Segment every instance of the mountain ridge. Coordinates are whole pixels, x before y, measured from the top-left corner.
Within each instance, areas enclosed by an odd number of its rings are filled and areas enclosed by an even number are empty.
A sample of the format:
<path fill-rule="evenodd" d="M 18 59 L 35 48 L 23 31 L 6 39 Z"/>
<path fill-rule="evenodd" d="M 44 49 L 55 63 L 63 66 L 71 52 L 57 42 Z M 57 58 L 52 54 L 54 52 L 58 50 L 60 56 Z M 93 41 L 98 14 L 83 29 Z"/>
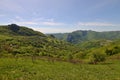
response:
<path fill-rule="evenodd" d="M 109 40 L 120 39 L 120 31 L 106 31 L 100 32 L 89 30 L 76 30 L 78 31 L 74 31 L 70 33 L 65 33 L 51 34 L 53 35 L 58 39 L 66 41 L 72 43 L 76 43 L 74 44 L 80 43 L 86 41 L 98 40 L 102 39 L 100 40 L 104 39 Z"/>
<path fill-rule="evenodd" d="M 18 36 L 16 35 L 21 36 L 32 36 L 36 35 L 41 36 L 46 36 L 42 33 L 37 31 L 35 31 L 32 29 L 22 26 L 20 26 L 15 24 L 12 24 L 8 25 L 1 25 L 0 28 L 0 34 L 9 35 L 14 35 Z"/>

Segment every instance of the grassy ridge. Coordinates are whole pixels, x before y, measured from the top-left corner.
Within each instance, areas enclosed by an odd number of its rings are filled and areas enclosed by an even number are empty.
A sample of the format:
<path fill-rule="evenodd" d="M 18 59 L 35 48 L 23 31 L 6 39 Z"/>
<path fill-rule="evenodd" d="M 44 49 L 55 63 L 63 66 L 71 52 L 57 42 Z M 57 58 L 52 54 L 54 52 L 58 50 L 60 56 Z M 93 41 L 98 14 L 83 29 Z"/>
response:
<path fill-rule="evenodd" d="M 120 80 L 120 64 L 118 60 L 114 60 L 108 61 L 103 64 L 94 65 L 86 64 L 73 64 L 65 62 L 56 62 L 52 63 L 52 62 L 46 60 L 44 61 L 40 60 L 36 60 L 36 62 L 34 65 L 31 60 L 32 59 L 26 58 L 19 58 L 17 61 L 13 58 L 0 58 L 0 80 Z"/>

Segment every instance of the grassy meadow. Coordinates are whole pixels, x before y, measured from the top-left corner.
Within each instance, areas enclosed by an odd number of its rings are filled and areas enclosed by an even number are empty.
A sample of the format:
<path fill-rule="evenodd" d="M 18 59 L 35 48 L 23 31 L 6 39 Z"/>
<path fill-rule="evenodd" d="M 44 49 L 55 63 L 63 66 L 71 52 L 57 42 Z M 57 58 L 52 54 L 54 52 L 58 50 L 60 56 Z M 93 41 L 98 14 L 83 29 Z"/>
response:
<path fill-rule="evenodd" d="M 75 64 L 68 62 L 54 61 L 54 62 L 46 60 L 42 60 L 38 59 L 33 63 L 31 59 L 32 58 L 20 58 L 16 60 L 15 58 L 0 58 L 0 80 L 120 80 L 120 60 L 107 59 L 110 60 L 103 63 L 95 64 L 97 65 L 91 64 L 84 64 L 78 63 L 80 64 Z"/>

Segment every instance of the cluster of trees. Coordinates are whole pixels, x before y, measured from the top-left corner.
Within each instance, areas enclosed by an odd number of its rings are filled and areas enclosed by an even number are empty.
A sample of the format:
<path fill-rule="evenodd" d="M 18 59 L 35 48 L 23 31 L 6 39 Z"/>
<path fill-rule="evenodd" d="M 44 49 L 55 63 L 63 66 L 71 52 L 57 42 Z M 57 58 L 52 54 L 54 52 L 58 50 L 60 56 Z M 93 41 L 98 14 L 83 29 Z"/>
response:
<path fill-rule="evenodd" d="M 120 51 L 120 46 L 116 46 L 110 49 L 107 48 L 105 52 L 106 52 L 106 54 L 110 56 L 116 54 L 118 54 Z"/>

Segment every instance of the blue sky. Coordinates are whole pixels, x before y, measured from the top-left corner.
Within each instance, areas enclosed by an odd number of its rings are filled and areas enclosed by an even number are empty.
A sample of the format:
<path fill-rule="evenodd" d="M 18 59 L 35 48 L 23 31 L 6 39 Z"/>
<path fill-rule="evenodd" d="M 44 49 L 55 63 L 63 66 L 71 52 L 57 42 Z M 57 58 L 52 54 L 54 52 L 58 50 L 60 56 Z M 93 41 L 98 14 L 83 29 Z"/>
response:
<path fill-rule="evenodd" d="M 22 26 L 26 26 L 38 31 L 40 31 L 44 33 L 57 33 L 62 32 L 60 33 L 67 32 L 71 32 L 75 30 L 86 30 L 105 31 L 120 30 L 120 0 L 0 0 L 0 24 L 3 25 L 14 23 Z"/>

